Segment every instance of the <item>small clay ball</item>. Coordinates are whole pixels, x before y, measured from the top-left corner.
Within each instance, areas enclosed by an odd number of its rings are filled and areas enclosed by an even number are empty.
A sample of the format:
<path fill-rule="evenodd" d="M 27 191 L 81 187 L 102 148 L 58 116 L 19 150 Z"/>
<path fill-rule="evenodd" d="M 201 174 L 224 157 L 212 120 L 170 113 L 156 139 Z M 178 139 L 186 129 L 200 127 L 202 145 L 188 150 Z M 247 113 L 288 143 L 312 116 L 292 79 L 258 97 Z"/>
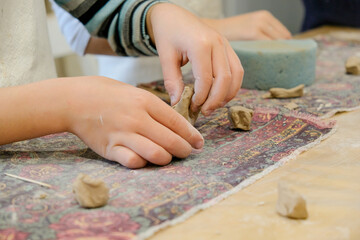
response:
<path fill-rule="evenodd" d="M 91 179 L 88 175 L 84 174 L 79 174 L 74 183 L 73 184 L 73 190 L 76 199 L 81 206 L 87 208 L 95 208 L 100 207 L 106 205 L 109 198 L 109 190 L 103 181 L 99 179 Z"/>

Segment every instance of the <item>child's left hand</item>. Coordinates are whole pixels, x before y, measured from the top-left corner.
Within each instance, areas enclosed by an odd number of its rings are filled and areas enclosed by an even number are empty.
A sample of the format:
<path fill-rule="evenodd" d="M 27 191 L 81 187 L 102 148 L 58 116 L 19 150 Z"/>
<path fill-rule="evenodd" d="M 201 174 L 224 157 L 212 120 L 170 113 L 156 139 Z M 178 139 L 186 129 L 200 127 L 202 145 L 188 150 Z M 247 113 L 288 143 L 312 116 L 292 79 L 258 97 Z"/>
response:
<path fill-rule="evenodd" d="M 204 115 L 208 115 L 216 109 L 223 106 L 229 101 L 235 97 L 241 85 L 243 76 L 243 69 L 239 59 L 226 39 L 216 31 L 204 23 L 198 18 L 189 12 L 175 5 L 166 3 L 162 3 L 153 5 L 147 15 L 147 24 L 150 35 L 156 44 L 159 55 L 163 73 L 165 86 L 171 97 L 171 105 L 176 104 L 179 100 L 184 87 L 181 71 L 181 67 L 190 61 L 192 65 L 195 82 L 194 88 L 195 92 L 192 98 L 191 106 L 191 110 L 195 112 L 200 109 Z"/>

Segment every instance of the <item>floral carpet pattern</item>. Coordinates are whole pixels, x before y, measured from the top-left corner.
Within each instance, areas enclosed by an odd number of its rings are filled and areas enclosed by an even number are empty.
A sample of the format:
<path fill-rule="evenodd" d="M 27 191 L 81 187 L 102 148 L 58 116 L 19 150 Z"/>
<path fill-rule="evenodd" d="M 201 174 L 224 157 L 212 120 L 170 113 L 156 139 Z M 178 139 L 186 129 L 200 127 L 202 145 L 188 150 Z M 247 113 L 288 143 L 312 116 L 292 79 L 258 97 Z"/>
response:
<path fill-rule="evenodd" d="M 331 134 L 334 129 L 334 122 L 321 120 L 316 116 L 323 116 L 337 109 L 351 109 L 359 106 L 360 86 L 360 77 L 345 75 L 343 68 L 344 60 L 360 47 L 350 42 L 344 42 L 322 37 L 319 41 L 320 51 L 318 65 L 318 79 L 314 85 L 306 89 L 306 95 L 296 103 L 301 107 L 295 111 L 288 111 L 282 107 L 285 101 L 263 99 L 259 98 L 264 92 L 259 91 L 241 90 L 237 98 L 228 105 L 240 104 L 250 106 L 255 109 L 251 131 L 232 131 L 227 116 L 227 108 L 218 109 L 211 117 L 201 117 L 195 125 L 203 135 L 206 141 L 203 151 L 191 154 L 187 159 L 174 159 L 171 164 L 161 167 L 150 165 L 143 169 L 131 170 L 103 159 L 86 147 L 76 136 L 66 133 L 58 134 L 21 142 L 0 146 L 0 239 L 130 239 L 149 236 L 154 228 L 161 227 L 206 203 L 210 203 L 237 188 L 250 179 L 257 180 L 265 170 L 274 169 Z M 95 178 L 102 178 L 111 190 L 109 203 L 104 207 L 96 209 L 84 209 L 77 204 L 72 193 L 72 183 L 80 172 Z M 6 176 L 2 173 L 8 173 L 47 183 L 54 187 L 51 189 L 46 188 Z"/>

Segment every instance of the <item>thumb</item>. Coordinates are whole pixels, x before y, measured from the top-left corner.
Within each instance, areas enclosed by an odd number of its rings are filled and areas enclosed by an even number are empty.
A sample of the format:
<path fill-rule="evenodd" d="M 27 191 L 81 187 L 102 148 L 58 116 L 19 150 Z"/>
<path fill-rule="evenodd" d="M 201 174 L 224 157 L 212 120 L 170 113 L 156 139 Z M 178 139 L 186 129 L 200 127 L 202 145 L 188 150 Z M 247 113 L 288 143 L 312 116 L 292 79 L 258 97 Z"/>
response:
<path fill-rule="evenodd" d="M 167 91 L 170 96 L 171 104 L 172 106 L 179 102 L 182 93 L 184 88 L 184 85 L 182 76 L 181 67 L 182 59 L 181 54 L 176 53 L 176 51 L 166 51 L 162 54 L 159 53 L 159 54 L 162 70 L 164 80 L 164 84 Z"/>

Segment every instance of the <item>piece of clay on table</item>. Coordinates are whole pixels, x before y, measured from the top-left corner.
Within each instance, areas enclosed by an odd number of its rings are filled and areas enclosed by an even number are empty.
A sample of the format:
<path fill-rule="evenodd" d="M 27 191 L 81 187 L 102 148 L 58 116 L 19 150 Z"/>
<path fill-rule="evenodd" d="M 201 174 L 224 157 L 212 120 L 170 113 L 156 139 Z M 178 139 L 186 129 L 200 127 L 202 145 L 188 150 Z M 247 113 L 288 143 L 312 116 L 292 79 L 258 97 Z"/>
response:
<path fill-rule="evenodd" d="M 173 110 L 174 109 L 180 114 L 188 121 L 193 125 L 194 125 L 198 117 L 199 112 L 192 112 L 190 109 L 191 100 L 194 93 L 194 89 L 193 85 L 186 85 L 182 94 L 181 97 L 180 101 L 175 105 L 173 106 Z"/>
<path fill-rule="evenodd" d="M 270 88 L 268 93 L 264 94 L 263 97 L 264 98 L 292 98 L 299 97 L 303 96 L 304 92 L 304 84 L 302 84 L 290 89 L 280 88 Z"/>
<path fill-rule="evenodd" d="M 229 108 L 228 113 L 228 118 L 231 124 L 231 128 L 234 129 L 250 130 L 251 126 L 251 123 L 253 115 L 253 110 L 240 106 L 233 106 Z"/>
<path fill-rule="evenodd" d="M 286 104 L 285 103 L 284 107 L 290 110 L 293 110 L 299 107 L 295 102 L 290 102 Z"/>
<path fill-rule="evenodd" d="M 352 56 L 348 58 L 345 65 L 346 69 L 346 73 L 356 75 L 360 75 L 360 57 L 354 56 Z"/>
<path fill-rule="evenodd" d="M 278 185 L 278 199 L 276 207 L 276 211 L 282 216 L 295 219 L 306 219 L 308 216 L 305 199 L 285 182 L 284 181 L 280 181 Z"/>
<path fill-rule="evenodd" d="M 95 208 L 100 207 L 106 205 L 109 198 L 109 190 L 103 181 L 99 179 L 93 179 L 85 174 L 79 174 L 73 184 L 73 190 L 76 199 L 81 206 L 87 208 Z"/>

